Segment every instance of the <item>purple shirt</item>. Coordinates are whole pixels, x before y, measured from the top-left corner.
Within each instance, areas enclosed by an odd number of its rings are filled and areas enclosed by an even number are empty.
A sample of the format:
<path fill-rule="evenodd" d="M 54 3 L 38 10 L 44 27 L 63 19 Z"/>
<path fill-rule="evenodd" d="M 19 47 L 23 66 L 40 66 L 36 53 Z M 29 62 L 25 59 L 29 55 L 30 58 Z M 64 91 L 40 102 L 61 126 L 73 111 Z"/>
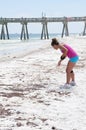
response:
<path fill-rule="evenodd" d="M 78 56 L 79 55 L 75 52 L 76 51 L 72 49 L 69 45 L 65 44 L 63 46 L 68 50 L 67 55 L 70 59 L 71 58 Z M 63 50 L 62 53 L 64 53 Z"/>

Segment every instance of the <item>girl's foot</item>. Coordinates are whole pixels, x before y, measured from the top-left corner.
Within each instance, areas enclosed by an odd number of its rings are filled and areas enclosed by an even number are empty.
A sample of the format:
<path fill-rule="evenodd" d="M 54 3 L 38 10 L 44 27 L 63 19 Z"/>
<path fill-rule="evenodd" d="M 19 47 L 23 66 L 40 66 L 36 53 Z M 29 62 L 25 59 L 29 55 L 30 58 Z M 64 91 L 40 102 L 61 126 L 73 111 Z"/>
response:
<path fill-rule="evenodd" d="M 70 89 L 71 87 L 71 85 L 66 83 L 66 84 L 60 87 L 60 89 Z"/>
<path fill-rule="evenodd" d="M 70 84 L 72 86 L 76 86 L 76 85 L 75 81 L 71 81 Z"/>

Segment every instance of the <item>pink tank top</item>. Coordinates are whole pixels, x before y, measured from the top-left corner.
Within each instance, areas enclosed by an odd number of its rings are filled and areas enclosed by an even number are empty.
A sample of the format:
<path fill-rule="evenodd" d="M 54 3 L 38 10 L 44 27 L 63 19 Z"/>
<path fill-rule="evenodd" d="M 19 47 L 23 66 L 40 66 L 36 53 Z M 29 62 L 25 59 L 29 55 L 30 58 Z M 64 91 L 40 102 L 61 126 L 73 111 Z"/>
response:
<path fill-rule="evenodd" d="M 65 44 L 63 46 L 68 49 L 67 55 L 70 59 L 71 58 L 78 56 L 78 55 L 69 45 Z M 62 50 L 62 52 L 63 52 L 63 51 Z"/>

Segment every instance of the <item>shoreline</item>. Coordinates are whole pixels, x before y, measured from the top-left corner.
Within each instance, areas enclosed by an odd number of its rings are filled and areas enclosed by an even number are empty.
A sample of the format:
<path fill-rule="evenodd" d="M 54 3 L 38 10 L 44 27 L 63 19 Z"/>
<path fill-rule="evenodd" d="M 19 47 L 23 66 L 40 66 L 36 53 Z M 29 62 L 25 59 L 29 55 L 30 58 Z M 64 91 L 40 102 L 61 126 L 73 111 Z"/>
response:
<path fill-rule="evenodd" d="M 24 41 L 18 40 L 5 40 L 7 41 L 3 40 L 0 40 L 0 44 L 1 46 L 0 51 L 4 52 L 3 51 L 4 49 L 7 50 L 7 52 L 5 51 L 2 56 L 2 53 L 0 56 L 0 61 L 3 62 L 13 60 L 17 58 L 21 58 L 26 56 L 30 54 L 35 52 L 35 51 L 39 50 L 43 47 L 44 48 L 46 48 L 46 46 L 50 46 L 50 43 L 51 39 L 47 40 L 33 40 L 27 41 L 29 40 Z M 76 43 L 77 39 L 82 39 L 84 41 L 86 38 L 86 36 L 74 36 L 72 37 L 67 37 L 61 38 L 57 37 L 59 40 L 60 42 L 60 40 L 64 42 L 65 40 L 65 42 L 69 40 L 70 40 L 70 43 L 67 44 L 70 44 L 73 39 Z M 11 55 L 12 51 L 12 48 L 14 51 L 13 55 L 12 53 Z M 29 49 L 30 43 L 32 47 L 30 48 Z M 5 48 L 5 46 L 8 46 L 8 48 Z M 37 46 L 35 49 L 34 45 Z M 19 47 L 20 49 L 20 50 L 18 49 Z M 24 47 L 25 49 L 22 48 Z M 3 47 L 4 45 L 4 48 Z M 41 47 L 38 47 L 39 46 Z"/>
<path fill-rule="evenodd" d="M 51 40 L 46 40 L 42 41 L 42 45 L 40 44 L 41 40 L 38 40 L 34 42 L 30 41 L 32 42 L 26 41 L 18 41 L 12 40 L 14 41 L 11 40 L 11 41 L 2 41 L 5 42 L 0 44 L 4 44 L 4 43 L 8 42 L 6 45 L 12 41 L 12 43 L 11 47 L 15 42 L 19 42 L 18 45 L 16 44 L 18 43 L 16 43 L 14 47 L 15 51 L 13 55 L 12 52 L 12 48 L 10 53 L 8 49 L 7 52 L 8 50 L 9 54 L 3 55 L 0 57 L 0 61 L 3 62 L 13 60 L 17 58 L 22 58 L 28 55 L 36 52 L 40 50 L 41 48 L 44 49 L 48 46 L 49 46 L 49 43 L 47 43 Z M 17 51 L 16 50 L 17 46 L 18 46 L 20 46 L 21 44 L 22 48 L 21 46 L 22 50 L 19 51 L 21 52 Z M 32 44 L 33 43 L 33 45 L 31 45 L 31 48 L 29 48 L 30 44 Z M 23 46 L 24 46 L 25 49 L 23 49 Z M 23 44 L 27 43 L 26 44 L 26 45 Z M 34 46 L 35 44 L 35 48 Z M 8 48 L 9 50 L 9 47 Z"/>

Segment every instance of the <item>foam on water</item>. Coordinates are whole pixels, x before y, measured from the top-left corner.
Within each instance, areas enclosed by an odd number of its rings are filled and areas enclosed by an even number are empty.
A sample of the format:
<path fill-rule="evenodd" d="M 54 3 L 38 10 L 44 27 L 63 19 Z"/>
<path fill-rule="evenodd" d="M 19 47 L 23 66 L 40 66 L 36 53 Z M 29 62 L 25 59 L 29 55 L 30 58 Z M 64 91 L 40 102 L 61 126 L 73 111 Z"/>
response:
<path fill-rule="evenodd" d="M 20 55 L 23 54 L 21 55 L 25 54 L 24 55 L 31 52 L 36 50 L 40 48 L 44 45 L 45 45 L 46 42 L 47 44 L 47 39 L 46 41 L 42 40 L 44 41 L 38 40 L 29 40 L 25 41 L 17 40 L 1 40 L 0 43 L 0 59 L 7 58 L 5 57 L 12 56 Z"/>

